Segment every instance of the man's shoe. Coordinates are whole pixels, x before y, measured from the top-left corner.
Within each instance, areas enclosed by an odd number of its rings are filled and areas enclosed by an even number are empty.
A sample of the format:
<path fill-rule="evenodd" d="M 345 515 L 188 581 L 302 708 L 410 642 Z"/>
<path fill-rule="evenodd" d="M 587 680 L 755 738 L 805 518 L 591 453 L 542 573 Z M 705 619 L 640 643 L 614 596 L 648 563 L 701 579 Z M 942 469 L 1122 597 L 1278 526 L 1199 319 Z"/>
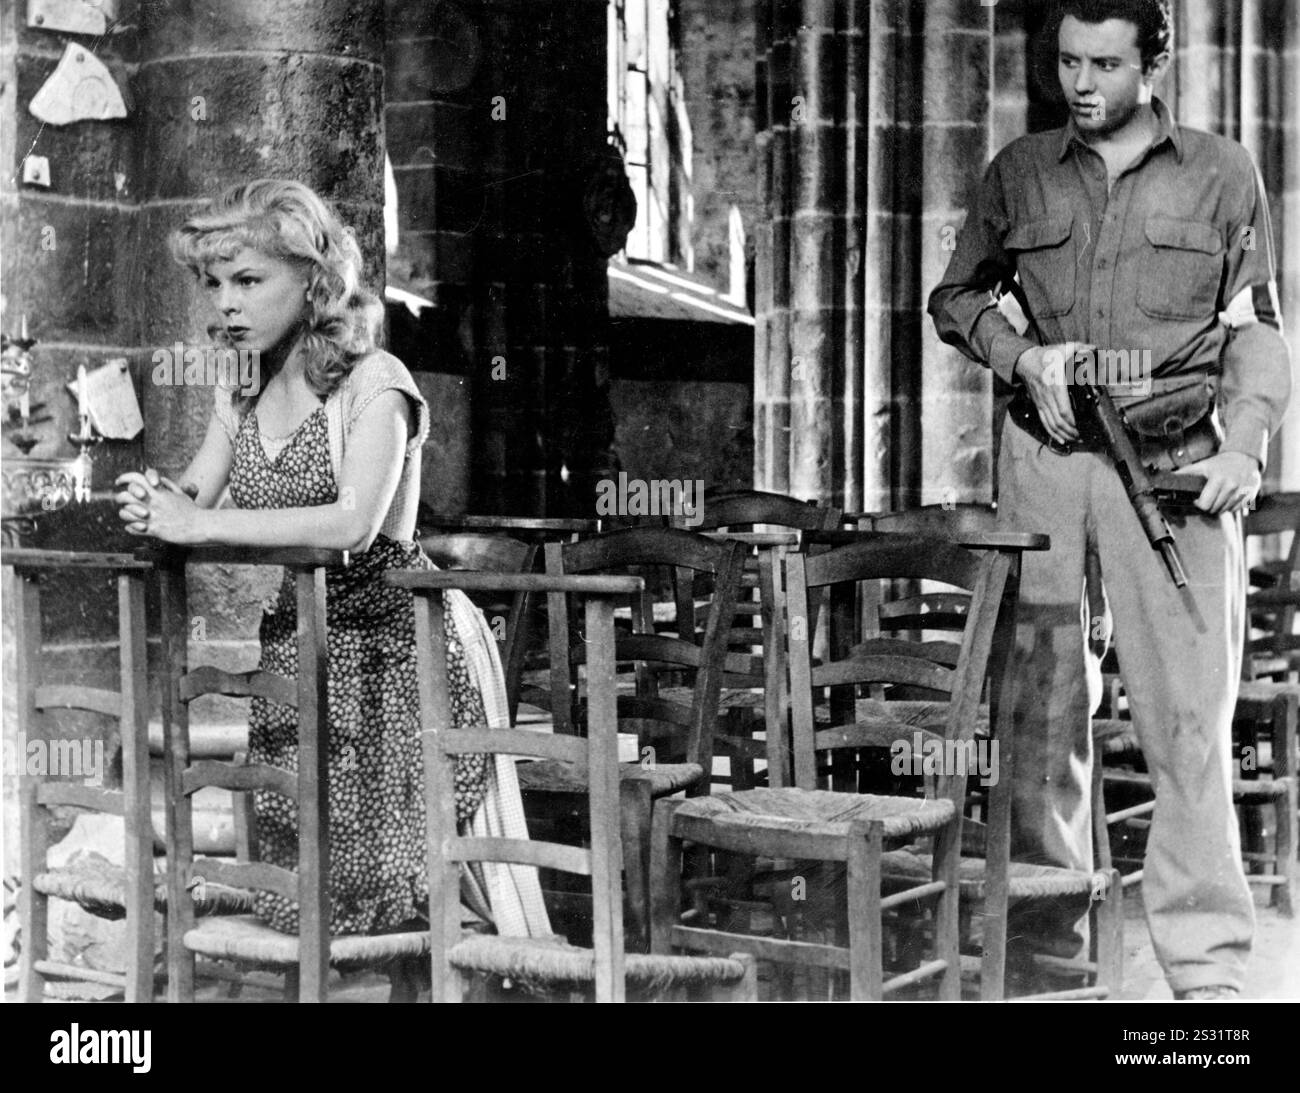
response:
<path fill-rule="evenodd" d="M 1175 1000 L 1225 1000 L 1230 1001 L 1239 999 L 1239 992 L 1237 988 L 1225 985 L 1211 985 L 1173 992 Z"/>

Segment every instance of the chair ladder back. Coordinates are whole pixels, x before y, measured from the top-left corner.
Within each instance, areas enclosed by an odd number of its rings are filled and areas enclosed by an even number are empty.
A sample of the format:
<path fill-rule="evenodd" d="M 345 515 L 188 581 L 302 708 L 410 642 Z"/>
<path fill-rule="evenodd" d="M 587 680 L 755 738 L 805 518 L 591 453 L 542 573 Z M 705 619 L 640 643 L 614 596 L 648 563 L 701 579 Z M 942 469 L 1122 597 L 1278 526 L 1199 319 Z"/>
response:
<path fill-rule="evenodd" d="M 149 566 L 125 555 L 48 552 L 17 548 L 4 551 L 2 565 L 14 567 L 19 602 L 14 615 L 16 664 L 15 682 L 20 747 L 19 774 L 21 889 L 18 906 L 25 933 L 20 963 L 20 993 L 25 1001 L 41 1001 L 45 978 L 79 978 L 78 966 L 48 960 L 48 897 L 35 889 L 34 878 L 47 870 L 50 844 L 49 806 L 66 803 L 124 817 L 125 973 L 110 979 L 122 985 L 127 1003 L 152 1001 L 154 980 L 154 900 L 153 833 L 149 786 L 146 582 Z M 111 571 L 116 586 L 118 619 L 118 687 L 115 692 L 78 685 L 40 686 L 42 643 L 40 583 L 44 573 Z M 49 748 L 47 710 L 57 707 L 97 712 L 117 719 L 122 752 L 122 785 L 120 791 L 61 781 L 50 781 L 26 769 L 28 742 L 37 742 Z"/>
<path fill-rule="evenodd" d="M 972 553 L 937 539 L 927 540 L 910 536 L 904 544 L 890 542 L 894 535 L 841 547 L 813 559 L 798 553 L 786 558 L 787 592 L 790 616 L 790 667 L 796 786 L 816 789 L 817 730 L 814 712 L 814 690 L 824 686 L 845 691 L 846 699 L 831 706 L 831 726 L 854 723 L 854 683 L 908 683 L 950 693 L 945 725 L 945 739 L 964 741 L 972 737 L 1008 576 L 1009 560 L 998 551 Z M 954 668 L 943 667 L 948 643 L 910 643 L 914 651 L 902 657 L 906 647 L 897 639 L 870 639 L 855 646 L 847 658 L 812 667 L 809 590 L 888 577 L 881 565 L 953 584 L 964 582 L 971 588 L 971 604 Z M 940 782 L 939 794 L 964 801 L 964 776 Z M 937 556 L 929 561 L 908 555 L 933 550 Z"/>
<path fill-rule="evenodd" d="M 608 597 L 590 596 L 584 610 L 590 650 L 586 659 L 589 728 L 585 739 L 546 737 L 520 730 L 449 731 L 451 707 L 446 665 L 445 609 L 441 592 L 416 589 L 416 647 L 420 694 L 428 831 L 433 999 L 458 1002 L 466 984 L 445 956 L 461 937 L 459 890 L 462 861 L 514 861 L 591 876 L 593 898 L 593 946 L 597 1002 L 623 1002 L 625 995 L 622 902 L 622 848 L 618 826 L 620 803 L 615 690 L 616 667 L 612 602 Z M 457 754 L 489 752 L 493 753 L 546 756 L 565 759 L 585 766 L 588 778 L 590 849 L 505 839 L 464 837 L 458 834 L 455 810 L 455 758 Z M 567 611 L 551 611 L 551 627 L 564 626 Z M 552 591 L 549 597 L 566 597 L 564 591 Z"/>
<path fill-rule="evenodd" d="M 163 689 L 168 856 L 168 1001 L 192 1001 L 194 990 L 194 957 L 184 944 L 185 935 L 196 926 L 193 889 L 207 882 L 270 892 L 297 902 L 299 911 L 297 991 L 299 1001 L 326 1001 L 329 966 L 329 839 L 327 701 L 326 562 L 315 559 L 298 559 L 292 551 L 264 559 L 249 552 L 238 555 L 240 564 L 285 565 L 293 575 L 297 622 L 298 672 L 293 681 L 264 672 L 226 673 L 204 665 L 190 671 L 188 658 L 189 608 L 187 565 L 209 561 L 171 550 L 162 555 L 158 566 L 163 652 L 167 675 Z M 229 862 L 194 857 L 193 794 L 206 785 L 222 786 L 241 794 L 261 789 L 289 796 L 297 806 L 299 839 L 298 870 L 294 871 L 257 860 Z M 294 773 L 266 765 L 191 759 L 189 707 L 194 698 L 213 693 L 243 697 L 259 695 L 297 708 L 298 771 Z M 236 846 L 248 846 L 251 817 L 245 814 Z"/>

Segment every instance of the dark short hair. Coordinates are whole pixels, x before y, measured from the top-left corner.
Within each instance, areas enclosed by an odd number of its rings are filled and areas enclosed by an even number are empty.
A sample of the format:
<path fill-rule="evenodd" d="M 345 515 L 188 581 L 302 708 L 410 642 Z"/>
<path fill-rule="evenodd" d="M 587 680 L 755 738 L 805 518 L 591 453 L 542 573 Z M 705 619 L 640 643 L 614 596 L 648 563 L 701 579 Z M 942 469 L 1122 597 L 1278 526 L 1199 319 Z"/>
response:
<path fill-rule="evenodd" d="M 1148 68 L 1157 56 L 1171 49 L 1173 36 L 1171 0 L 1059 0 L 1057 27 L 1067 14 L 1073 16 L 1080 21 L 1094 24 L 1113 19 L 1128 21 L 1137 27 L 1137 41 L 1144 70 Z"/>

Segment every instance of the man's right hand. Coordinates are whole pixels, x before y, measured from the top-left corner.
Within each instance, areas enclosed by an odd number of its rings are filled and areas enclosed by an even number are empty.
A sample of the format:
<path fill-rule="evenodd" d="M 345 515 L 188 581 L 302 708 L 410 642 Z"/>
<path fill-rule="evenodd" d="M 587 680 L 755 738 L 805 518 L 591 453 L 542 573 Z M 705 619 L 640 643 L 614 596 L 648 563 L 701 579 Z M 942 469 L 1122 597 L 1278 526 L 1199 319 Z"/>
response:
<path fill-rule="evenodd" d="M 1033 347 L 1020 354 L 1013 373 L 1026 387 L 1038 411 L 1040 421 L 1051 438 L 1059 444 L 1068 445 L 1081 439 L 1075 423 L 1067 385 L 1073 380 L 1075 357 L 1081 351 L 1091 351 L 1093 347 L 1081 342 L 1067 342 L 1041 347 Z"/>

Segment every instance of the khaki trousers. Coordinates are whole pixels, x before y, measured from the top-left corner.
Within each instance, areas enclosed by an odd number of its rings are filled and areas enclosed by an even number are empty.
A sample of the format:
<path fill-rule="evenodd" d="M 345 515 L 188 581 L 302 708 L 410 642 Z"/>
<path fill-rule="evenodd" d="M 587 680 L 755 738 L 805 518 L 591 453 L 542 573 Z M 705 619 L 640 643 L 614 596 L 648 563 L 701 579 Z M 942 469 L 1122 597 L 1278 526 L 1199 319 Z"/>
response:
<path fill-rule="evenodd" d="M 1090 815 L 1091 719 L 1101 697 L 1098 646 L 1105 643 L 1097 588 L 1087 589 L 1085 570 L 1099 566 L 1114 627 L 1114 640 L 1136 731 L 1157 791 L 1141 889 L 1155 952 L 1173 991 L 1220 984 L 1240 988 L 1254 928 L 1253 903 L 1244 877 L 1232 792 L 1231 722 L 1238 689 L 1244 625 L 1245 581 L 1240 522 L 1237 516 L 1170 518 L 1189 583 L 1178 591 L 1143 534 L 1113 464 L 1103 452 L 1054 453 L 1007 419 L 998 465 L 1000 519 L 1020 529 L 1050 534 L 1050 551 L 1024 554 L 1014 671 L 1016 679 L 1013 850 L 1016 859 L 1089 871 L 1094 868 Z M 1011 927 L 1032 948 L 1072 956 L 1086 937 L 1086 923 L 1067 913 L 1064 920 Z"/>

